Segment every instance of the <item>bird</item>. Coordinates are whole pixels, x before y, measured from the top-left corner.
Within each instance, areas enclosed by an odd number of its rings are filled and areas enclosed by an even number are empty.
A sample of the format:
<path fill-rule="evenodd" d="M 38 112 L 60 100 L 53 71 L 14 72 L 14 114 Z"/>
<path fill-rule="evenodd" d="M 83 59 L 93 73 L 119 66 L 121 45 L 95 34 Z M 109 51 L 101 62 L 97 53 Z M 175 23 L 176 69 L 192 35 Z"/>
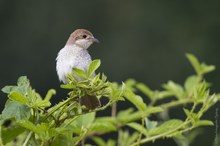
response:
<path fill-rule="evenodd" d="M 77 76 L 72 73 L 73 68 L 77 68 L 85 71 L 86 73 L 88 70 L 89 66 L 92 61 L 92 59 L 88 51 L 88 48 L 94 43 L 99 43 L 99 40 L 94 37 L 92 33 L 88 30 L 84 29 L 77 29 L 71 33 L 65 45 L 58 53 L 56 60 L 56 69 L 59 80 L 65 84 L 69 82 L 67 80 L 66 78 L 67 74 L 72 74 L 74 78 L 78 81 L 83 81 L 83 79 Z M 98 98 L 96 96 L 92 95 L 86 95 L 82 97 L 80 97 L 80 104 L 83 105 L 90 110 L 94 109 L 100 106 L 100 102 Z"/>

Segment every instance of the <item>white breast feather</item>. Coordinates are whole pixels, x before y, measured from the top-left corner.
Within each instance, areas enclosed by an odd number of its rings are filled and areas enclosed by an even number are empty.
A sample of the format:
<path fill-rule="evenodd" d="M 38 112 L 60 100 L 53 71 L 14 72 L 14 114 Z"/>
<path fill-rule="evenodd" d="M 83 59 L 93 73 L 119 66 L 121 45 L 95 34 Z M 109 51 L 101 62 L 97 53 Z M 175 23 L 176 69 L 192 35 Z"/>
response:
<path fill-rule="evenodd" d="M 57 61 L 56 68 L 59 79 L 61 81 L 65 83 L 67 82 L 66 80 L 66 76 L 68 73 L 72 73 L 72 69 L 75 68 L 84 69 L 82 70 L 87 71 L 88 67 L 91 62 L 91 58 L 89 54 L 86 49 L 83 49 L 77 46 L 65 46 L 64 48 L 60 50 L 56 59 Z M 74 75 L 73 75 L 78 80 L 82 80 Z"/>

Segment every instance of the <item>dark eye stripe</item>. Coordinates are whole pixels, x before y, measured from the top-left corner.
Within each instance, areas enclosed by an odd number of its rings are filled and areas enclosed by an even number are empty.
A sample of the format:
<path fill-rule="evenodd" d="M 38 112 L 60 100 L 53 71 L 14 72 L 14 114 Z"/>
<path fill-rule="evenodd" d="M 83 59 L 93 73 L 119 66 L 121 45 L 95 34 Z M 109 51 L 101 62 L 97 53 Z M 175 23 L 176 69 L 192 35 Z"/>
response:
<path fill-rule="evenodd" d="M 87 35 L 78 35 L 80 36 L 77 36 L 76 35 L 75 40 L 82 39 L 87 37 Z"/>

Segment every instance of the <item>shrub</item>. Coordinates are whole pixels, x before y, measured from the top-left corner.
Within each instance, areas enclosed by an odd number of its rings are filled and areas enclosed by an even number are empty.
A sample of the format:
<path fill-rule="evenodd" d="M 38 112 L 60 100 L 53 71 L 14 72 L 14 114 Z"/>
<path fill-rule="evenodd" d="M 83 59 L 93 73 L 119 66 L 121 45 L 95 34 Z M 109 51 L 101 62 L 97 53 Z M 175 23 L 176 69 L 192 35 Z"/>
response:
<path fill-rule="evenodd" d="M 0 145 L 16 145 L 47 146 L 45 145 L 57 146 L 61 145 L 63 146 L 82 145 L 91 146 L 91 141 L 100 146 L 135 146 L 150 142 L 164 138 L 173 138 L 179 145 L 183 144 L 188 145 L 192 142 L 192 137 L 196 135 L 190 131 L 201 126 L 208 126 L 213 125 L 213 122 L 202 118 L 203 114 L 212 106 L 217 103 L 220 98 L 219 94 L 211 94 L 209 89 L 210 85 L 204 78 L 204 75 L 214 70 L 215 66 L 201 63 L 191 54 L 186 55 L 195 70 L 196 74 L 187 77 L 183 85 L 170 81 L 162 85 L 163 90 L 152 90 L 146 84 L 130 79 L 121 84 L 113 82 L 107 81 L 107 77 L 103 74 L 98 73 L 94 78 L 92 75 L 100 65 L 100 60 L 94 60 L 90 65 L 88 72 L 78 69 L 73 69 L 73 73 L 84 80 L 78 82 L 71 74 L 67 75 L 68 83 L 61 85 L 61 88 L 69 91 L 68 96 L 65 100 L 61 101 L 57 104 L 52 106 L 50 100 L 55 93 L 55 89 L 50 89 L 44 98 L 32 88 L 28 79 L 26 76 L 21 76 L 18 80 L 16 86 L 6 86 L 1 90 L 8 95 L 8 99 L 0 117 L 1 128 L 0 139 Z M 88 109 L 83 105 L 80 104 L 80 99 L 87 95 L 100 98 L 105 98 L 109 101 L 102 106 L 94 109 Z M 185 119 L 170 119 L 168 115 L 170 110 L 177 107 L 182 107 L 185 114 Z M 117 110 L 117 102 L 125 102 L 130 101 L 134 106 L 123 110 Z M 108 107 L 112 108 L 111 116 L 96 117 L 96 112 L 106 110 Z M 118 138 L 104 140 L 102 136 L 111 133 L 117 133 Z M 151 119 L 152 115 L 159 117 L 156 121 Z M 142 100 L 148 98 L 147 104 Z M 142 92 L 143 98 L 138 93 Z M 186 132 L 192 133 L 186 135 Z M 170 102 L 163 102 L 165 100 Z"/>

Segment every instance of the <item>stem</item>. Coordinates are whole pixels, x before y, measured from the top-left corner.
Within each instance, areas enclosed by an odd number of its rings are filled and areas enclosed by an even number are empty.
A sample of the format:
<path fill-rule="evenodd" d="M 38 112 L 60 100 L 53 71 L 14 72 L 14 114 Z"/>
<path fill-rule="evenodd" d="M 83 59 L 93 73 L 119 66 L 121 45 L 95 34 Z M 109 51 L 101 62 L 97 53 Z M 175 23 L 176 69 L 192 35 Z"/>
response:
<path fill-rule="evenodd" d="M 47 112 L 46 116 L 41 120 L 44 121 L 57 110 L 66 104 L 67 104 L 74 98 L 68 98 L 68 99 L 64 101 L 64 102 L 59 105 L 59 104 L 53 109 L 48 113 Z"/>
<path fill-rule="evenodd" d="M 88 112 L 87 113 L 87 114 L 93 112 L 101 111 L 106 109 L 108 107 L 114 102 L 110 101 L 106 104 L 106 105 L 100 108 L 93 110 L 92 110 Z M 81 114 L 79 114 L 74 117 L 69 121 L 68 120 L 68 124 L 67 122 L 64 127 L 66 127 L 78 118 L 79 116 L 84 115 L 83 113 Z"/>
<path fill-rule="evenodd" d="M 85 141 L 86 140 L 82 139 L 81 144 L 81 146 L 85 146 Z"/>
<path fill-rule="evenodd" d="M 107 104 L 102 107 L 96 109 L 89 112 L 90 113 L 91 112 L 95 112 L 104 110 L 111 105 L 113 104 L 111 103 L 115 103 L 114 102 L 110 100 Z"/>
<path fill-rule="evenodd" d="M 22 146 L 27 146 L 30 139 L 33 133 L 32 131 L 30 132 L 29 133 L 26 139 L 25 140 L 25 141 Z"/>
<path fill-rule="evenodd" d="M 112 104 L 112 108 L 111 115 L 112 117 L 116 117 L 117 107 L 117 103 L 116 102 Z"/>
<path fill-rule="evenodd" d="M 185 104 L 192 103 L 194 102 L 193 99 L 187 98 L 189 99 L 184 99 L 183 101 L 183 99 L 175 101 L 174 101 L 160 105 L 159 106 L 166 109 L 168 108 L 172 108 L 177 106 Z"/>
<path fill-rule="evenodd" d="M 1 124 L 0 127 L 0 145 L 4 146 L 3 145 L 2 136 L 2 123 L 0 123 Z"/>
<path fill-rule="evenodd" d="M 140 141 L 136 142 L 129 146 L 136 146 L 140 144 L 146 143 L 148 142 L 157 140 L 157 139 L 165 137 L 169 135 L 170 136 L 177 134 L 176 131 L 181 128 L 185 126 L 191 122 L 187 120 L 188 121 L 186 121 L 178 127 L 177 128 L 167 132 L 157 135 L 147 138 L 145 138 Z M 193 129 L 194 128 L 196 127 L 192 126 L 190 127 L 189 128 L 178 131 L 178 133 L 181 133 L 189 131 Z"/>
<path fill-rule="evenodd" d="M 143 132 L 140 132 L 139 137 L 137 141 L 137 145 L 140 145 L 141 143 L 141 137 L 142 139 Z M 142 127 L 144 127 L 144 116 L 141 120 Z"/>
<path fill-rule="evenodd" d="M 69 125 L 79 117 L 79 116 L 80 115 L 76 116 L 66 123 L 64 127 L 67 127 Z"/>

